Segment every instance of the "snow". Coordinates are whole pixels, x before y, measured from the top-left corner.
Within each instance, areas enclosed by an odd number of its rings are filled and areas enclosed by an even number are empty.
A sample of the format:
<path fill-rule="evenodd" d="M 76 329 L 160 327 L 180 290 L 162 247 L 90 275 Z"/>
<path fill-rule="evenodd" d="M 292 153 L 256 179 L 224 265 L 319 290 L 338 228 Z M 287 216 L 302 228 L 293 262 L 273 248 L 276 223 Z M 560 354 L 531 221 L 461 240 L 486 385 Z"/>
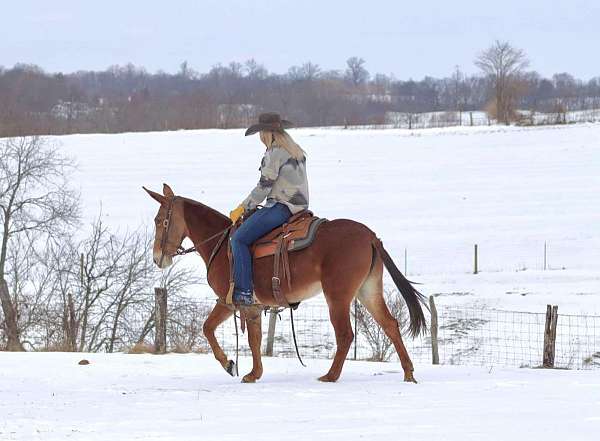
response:
<path fill-rule="evenodd" d="M 128 355 L 122 354 L 0 353 L 0 440 L 295 440 L 405 439 L 410 440 L 596 440 L 600 431 L 600 372 L 489 367 L 439 366 L 416 363 L 417 385 L 403 383 L 400 365 L 347 361 L 339 383 L 323 385 L 315 380 L 329 369 L 329 360 L 307 360 L 308 368 L 301 368 L 294 359 L 264 358 L 265 375 L 257 385 L 243 385 L 227 375 L 210 355 Z M 319 216 L 352 218 L 365 223 L 381 237 L 400 268 L 407 267 L 408 277 L 423 284 L 420 288 L 427 295 L 435 294 L 439 312 L 454 307 L 544 312 L 546 303 L 559 304 L 559 313 L 600 314 L 600 124 L 553 127 L 461 127 L 412 131 L 386 130 L 298 129 L 291 132 L 308 153 L 312 208 Z M 179 194 L 196 199 L 226 213 L 248 194 L 258 177 L 257 168 L 262 149 L 256 137 L 245 138 L 239 129 L 106 135 L 72 135 L 52 139 L 80 164 L 71 181 L 81 191 L 85 224 L 91 222 L 102 208 L 103 222 L 114 229 L 151 228 L 157 206 L 141 189 L 142 184 L 158 191 L 165 181 Z M 481 274 L 472 275 L 473 244 L 479 244 Z M 190 296 L 213 298 L 208 286 L 195 287 Z M 241 374 L 250 370 L 250 359 L 241 357 Z M 190 256 L 184 259 L 204 272 L 198 258 Z M 548 270 L 543 269 L 544 242 L 548 247 Z M 408 344 L 413 360 L 427 360 L 417 356 L 416 348 Z M 82 358 L 92 361 L 87 367 L 76 364 Z"/>
<path fill-rule="evenodd" d="M 294 129 L 291 133 L 307 152 L 312 211 L 326 218 L 351 218 L 364 223 L 377 233 L 402 270 L 406 264 L 408 277 L 421 283 L 424 294 L 440 294 L 438 302 L 537 312 L 544 312 L 546 303 L 558 304 L 561 313 L 600 314 L 600 191 L 600 123 L 526 128 L 497 126 L 411 130 Z M 53 139 L 68 154 L 74 156 L 80 166 L 72 181 L 81 190 L 86 222 L 90 222 L 102 208 L 105 223 L 114 228 L 132 229 L 142 225 L 150 229 L 157 206 L 141 189 L 142 185 L 160 191 L 163 182 L 169 183 L 177 193 L 195 199 L 226 213 L 244 198 L 257 181 L 259 160 L 263 149 L 257 137 L 243 137 L 243 130 L 204 130 L 171 132 L 64 136 Z M 479 244 L 479 275 L 473 275 L 473 244 Z M 212 294 L 206 286 L 195 289 L 192 295 L 211 298 Z M 205 268 L 196 257 L 184 257 L 202 273 Z M 544 272 L 544 242 L 548 248 L 547 268 Z M 470 293 L 466 297 L 451 294 Z"/>
<path fill-rule="evenodd" d="M 419 385 L 404 383 L 399 364 L 347 362 L 340 382 L 332 384 L 319 383 L 316 378 L 326 372 L 330 362 L 326 360 L 310 360 L 307 368 L 303 368 L 293 359 L 264 358 L 265 373 L 262 382 L 248 385 L 228 376 L 211 356 L 194 354 L 157 356 L 147 355 L 49 353 L 0 353 L 0 439 L 5 440 L 167 440 L 356 440 L 360 439 L 405 440 L 589 440 L 596 439 L 600 430 L 600 377 L 597 372 L 585 371 L 480 368 L 447 366 L 417 366 L 415 372 Z M 242 374 L 250 369 L 250 360 L 241 358 Z M 82 357 L 91 361 L 86 367 L 77 364 Z"/>

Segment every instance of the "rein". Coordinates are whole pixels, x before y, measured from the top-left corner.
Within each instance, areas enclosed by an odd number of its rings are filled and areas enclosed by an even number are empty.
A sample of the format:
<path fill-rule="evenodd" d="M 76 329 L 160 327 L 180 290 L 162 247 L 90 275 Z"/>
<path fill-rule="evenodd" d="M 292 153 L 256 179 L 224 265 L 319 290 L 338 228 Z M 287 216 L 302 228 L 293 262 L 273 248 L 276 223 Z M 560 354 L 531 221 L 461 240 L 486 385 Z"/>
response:
<path fill-rule="evenodd" d="M 217 237 L 222 236 L 228 232 L 231 228 L 231 226 L 228 226 L 228 227 L 220 231 L 204 240 L 200 242 L 196 245 L 189 248 L 185 249 L 181 246 L 179 246 L 177 250 L 175 255 L 183 255 L 197 251 L 197 246 L 203 245 L 204 244 L 212 240 Z"/>
<path fill-rule="evenodd" d="M 217 237 L 221 236 L 221 238 L 214 249 L 212 250 L 210 258 L 207 265 L 207 272 L 210 267 L 210 265 L 215 256 L 232 227 L 231 225 L 226 228 L 214 234 L 191 247 L 186 249 L 179 245 L 174 255 L 185 255 L 193 252 L 197 252 L 197 247 L 207 243 Z M 170 229 L 174 201 L 179 197 L 175 195 L 169 202 L 167 212 L 167 216 L 163 222 L 164 231 L 161 240 L 161 257 L 159 263 L 159 267 L 162 267 L 162 263 L 164 258 L 164 248 L 168 241 L 168 237 Z"/>

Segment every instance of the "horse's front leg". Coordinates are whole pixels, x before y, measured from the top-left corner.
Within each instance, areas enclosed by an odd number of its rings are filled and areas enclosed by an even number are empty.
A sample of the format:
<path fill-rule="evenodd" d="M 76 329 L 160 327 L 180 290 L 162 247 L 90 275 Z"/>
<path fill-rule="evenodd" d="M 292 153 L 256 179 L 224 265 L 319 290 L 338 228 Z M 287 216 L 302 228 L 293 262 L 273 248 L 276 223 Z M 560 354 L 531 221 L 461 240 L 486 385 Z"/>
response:
<path fill-rule="evenodd" d="M 233 360 L 229 360 L 215 337 L 215 331 L 217 327 L 230 317 L 233 313 L 232 309 L 225 305 L 220 303 L 217 303 L 204 323 L 203 327 L 203 331 L 206 338 L 216 359 L 229 374 L 233 376 L 236 375 L 237 367 Z"/>
<path fill-rule="evenodd" d="M 248 340 L 252 355 L 253 361 L 253 366 L 252 371 L 243 377 L 242 382 L 247 383 L 253 383 L 262 377 L 263 369 L 261 358 L 261 351 L 262 329 L 261 323 L 262 319 L 261 315 L 262 309 L 258 307 L 253 306 L 251 307 L 242 308 L 241 313 L 245 315 L 248 334 Z"/>

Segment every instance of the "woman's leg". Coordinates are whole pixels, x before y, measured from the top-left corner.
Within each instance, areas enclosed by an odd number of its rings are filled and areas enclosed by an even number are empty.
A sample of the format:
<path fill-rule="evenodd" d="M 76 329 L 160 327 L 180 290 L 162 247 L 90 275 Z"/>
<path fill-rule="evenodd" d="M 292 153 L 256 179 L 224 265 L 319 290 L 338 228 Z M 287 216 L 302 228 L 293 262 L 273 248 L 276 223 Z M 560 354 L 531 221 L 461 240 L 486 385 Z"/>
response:
<path fill-rule="evenodd" d="M 287 221 L 291 215 L 289 208 L 283 204 L 278 203 L 271 207 L 260 209 L 241 225 L 234 234 L 231 239 L 231 243 L 234 262 L 234 279 L 236 291 L 240 291 L 247 293 L 251 296 L 253 290 L 252 271 L 252 257 L 250 253 L 250 246 L 258 239 Z"/>

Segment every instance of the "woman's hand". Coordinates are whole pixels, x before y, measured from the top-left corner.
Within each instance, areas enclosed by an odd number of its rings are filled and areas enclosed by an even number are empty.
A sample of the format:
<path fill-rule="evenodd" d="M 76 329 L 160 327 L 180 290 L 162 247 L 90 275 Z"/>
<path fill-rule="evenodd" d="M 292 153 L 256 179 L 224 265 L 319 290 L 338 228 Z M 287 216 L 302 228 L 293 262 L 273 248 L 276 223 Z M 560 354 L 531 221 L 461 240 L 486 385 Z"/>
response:
<path fill-rule="evenodd" d="M 245 209 L 242 205 L 240 205 L 230 212 L 230 218 L 232 221 L 234 225 L 244 213 Z"/>

